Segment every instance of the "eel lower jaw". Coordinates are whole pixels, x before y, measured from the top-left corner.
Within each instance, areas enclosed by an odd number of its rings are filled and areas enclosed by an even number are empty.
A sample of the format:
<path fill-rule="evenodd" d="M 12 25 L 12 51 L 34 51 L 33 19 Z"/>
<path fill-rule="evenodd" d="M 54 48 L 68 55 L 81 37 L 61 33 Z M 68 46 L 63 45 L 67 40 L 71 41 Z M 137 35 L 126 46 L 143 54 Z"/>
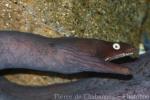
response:
<path fill-rule="evenodd" d="M 104 60 L 106 61 L 110 61 L 114 60 L 125 57 L 130 56 L 134 54 L 135 53 L 132 52 L 128 53 L 123 53 L 112 57 L 108 57 Z"/>

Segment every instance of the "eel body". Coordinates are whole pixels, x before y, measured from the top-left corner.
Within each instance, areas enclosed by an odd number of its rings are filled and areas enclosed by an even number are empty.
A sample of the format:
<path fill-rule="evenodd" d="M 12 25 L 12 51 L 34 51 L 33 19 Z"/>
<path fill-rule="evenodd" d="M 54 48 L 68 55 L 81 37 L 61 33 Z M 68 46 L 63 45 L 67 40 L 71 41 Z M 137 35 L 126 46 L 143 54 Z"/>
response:
<path fill-rule="evenodd" d="M 133 47 L 125 43 L 117 43 L 117 45 L 112 42 L 108 42 L 100 40 L 93 39 L 75 38 L 48 38 L 38 35 L 31 34 L 27 33 L 11 31 L 1 31 L 0 34 L 0 70 L 10 68 L 20 68 L 36 70 L 43 71 L 49 71 L 61 73 L 65 74 L 69 74 L 81 72 L 86 71 L 94 72 L 109 73 L 125 74 L 126 75 L 131 74 L 129 69 L 126 67 L 119 65 L 108 62 L 111 60 L 126 56 L 131 54 L 136 50 Z M 116 50 L 114 46 L 118 46 Z M 119 45 L 119 50 L 118 48 Z"/>
<path fill-rule="evenodd" d="M 0 34 L 0 70 L 12 68 L 19 68 L 36 70 L 43 71 L 47 71 L 56 72 L 64 74 L 69 74 L 82 72 L 86 71 L 93 72 L 107 73 L 122 74 L 127 75 L 131 74 L 129 68 L 122 65 L 111 63 L 108 61 L 115 59 L 126 56 L 132 54 L 135 50 L 135 48 L 127 44 L 123 43 L 116 43 L 93 39 L 73 38 L 48 38 L 38 35 L 31 34 L 27 33 L 11 31 L 1 31 Z M 5 79 L 1 78 L 0 81 L 0 100 L 54 100 L 50 98 L 54 93 L 59 91 L 61 93 L 65 92 L 69 89 L 71 90 L 74 84 L 79 86 L 77 90 L 81 88 L 78 82 L 65 84 L 54 85 L 46 87 L 29 87 L 19 86 L 15 84 L 9 82 Z"/>
<path fill-rule="evenodd" d="M 121 100 L 119 99 L 122 97 L 119 95 L 129 95 L 130 93 L 131 97 L 133 95 L 140 95 L 142 94 L 146 96 L 149 96 L 150 91 L 149 87 L 150 88 L 149 84 L 147 84 L 148 80 L 148 78 L 146 82 L 145 78 L 139 78 L 142 77 L 146 77 L 143 75 L 139 75 L 142 73 L 137 73 L 138 70 L 142 68 L 141 67 L 145 68 L 145 72 L 147 71 L 149 74 L 150 68 L 150 52 L 140 56 L 140 58 L 139 59 L 129 63 L 123 63 L 123 65 L 125 65 L 131 68 L 135 69 L 135 78 L 132 79 L 132 80 L 125 82 L 126 81 L 121 81 L 107 80 L 107 81 L 102 79 L 96 78 L 98 79 L 86 79 L 80 80 L 76 82 L 61 84 L 51 85 L 49 86 L 37 87 L 23 86 L 12 83 L 2 77 L 0 77 L 0 99 L 3 100 L 48 100 L 77 100 L 77 99 L 74 97 L 73 97 L 75 94 L 78 95 L 82 95 L 82 97 L 78 99 L 79 100 L 86 100 L 84 95 L 94 96 L 96 94 L 100 95 L 108 95 L 112 97 L 115 97 L 116 95 L 116 100 Z M 93 100 L 100 100 L 102 99 L 96 98 Z M 125 98 L 120 99 L 122 100 L 126 100 Z M 71 97 L 67 97 L 67 96 L 71 96 Z"/>

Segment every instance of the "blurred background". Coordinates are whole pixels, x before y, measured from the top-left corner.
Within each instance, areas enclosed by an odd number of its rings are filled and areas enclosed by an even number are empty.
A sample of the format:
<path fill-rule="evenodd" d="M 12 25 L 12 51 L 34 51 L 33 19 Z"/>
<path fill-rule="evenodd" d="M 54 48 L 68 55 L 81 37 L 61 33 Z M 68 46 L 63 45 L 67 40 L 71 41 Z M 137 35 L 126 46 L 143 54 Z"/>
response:
<path fill-rule="evenodd" d="M 105 40 L 110 41 L 114 41 L 118 42 L 120 41 L 128 43 L 133 45 L 137 48 L 141 47 L 141 53 L 144 53 L 143 43 L 149 43 L 148 46 L 150 46 L 150 43 L 146 41 L 149 40 L 150 34 L 150 0 L 0 0 L 0 30 L 14 30 L 24 32 L 30 32 L 34 34 L 39 34 L 44 36 L 53 38 L 58 37 L 67 37 L 72 36 L 76 37 L 93 38 Z M 35 73 L 31 71 L 31 73 L 25 74 L 6 75 L 5 77 L 14 82 L 25 85 L 43 85 L 66 82 L 74 81 L 77 79 L 71 79 L 58 77 L 54 75 L 51 76 Z"/>

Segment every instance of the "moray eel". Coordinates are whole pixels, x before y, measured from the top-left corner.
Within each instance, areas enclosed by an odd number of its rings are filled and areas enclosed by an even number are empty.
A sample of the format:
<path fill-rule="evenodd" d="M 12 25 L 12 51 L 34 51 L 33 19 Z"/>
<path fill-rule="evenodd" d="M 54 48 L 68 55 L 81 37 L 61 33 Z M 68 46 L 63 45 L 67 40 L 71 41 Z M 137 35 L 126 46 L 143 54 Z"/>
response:
<path fill-rule="evenodd" d="M 132 79 L 131 81 L 125 82 L 121 81 L 121 82 L 112 80 L 108 81 L 105 82 L 105 80 L 99 79 L 83 79 L 75 82 L 62 84 L 58 84 L 47 86 L 38 87 L 24 86 L 18 85 L 14 83 L 12 83 L 2 77 L 0 77 L 0 100 L 42 100 L 78 100 L 72 97 L 70 97 L 71 99 L 68 97 L 64 97 L 62 96 L 73 96 L 74 94 L 78 94 L 83 95 L 87 93 L 87 94 L 92 93 L 95 95 L 96 93 L 100 95 L 109 95 L 113 97 L 117 95 L 115 94 L 122 95 L 128 95 L 129 92 L 131 96 L 132 95 L 136 95 L 136 91 L 138 91 L 138 93 L 146 94 L 150 92 L 148 87 L 145 91 L 143 84 L 144 80 L 142 82 L 141 80 L 143 79 Z M 135 74 L 138 74 L 137 78 L 140 78 L 139 73 L 136 73 L 139 68 L 140 70 L 140 67 L 147 68 L 149 68 L 144 70 L 149 72 L 150 70 L 149 64 L 150 60 L 150 52 L 140 56 L 140 58 L 134 61 L 126 63 L 121 64 L 124 65 L 125 65 L 131 68 L 135 69 Z M 79 100 L 83 100 L 84 98 L 84 96 L 80 99 Z M 146 87 L 148 84 L 145 83 Z M 137 83 L 135 82 L 138 80 L 139 80 Z M 68 98 L 68 99 L 64 99 L 64 98 Z M 138 90 L 135 89 L 139 88 L 138 89 Z M 121 97 L 119 96 L 118 96 L 119 98 Z M 107 89 L 107 93 L 106 91 Z"/>
<path fill-rule="evenodd" d="M 14 69 L 17 68 L 30 69 L 34 70 L 45 71 L 56 72 L 64 74 L 69 74 L 83 72 L 87 72 L 110 73 L 127 75 L 131 74 L 129 68 L 122 65 L 116 64 L 109 62 L 110 61 L 119 58 L 131 55 L 136 49 L 130 45 L 123 43 L 117 43 L 104 41 L 95 39 L 75 38 L 48 38 L 38 35 L 20 32 L 12 31 L 1 31 L 0 34 L 0 70 L 12 68 Z M 79 85 L 79 88 L 76 87 L 75 91 L 80 90 L 81 88 L 80 82 L 69 83 L 42 87 L 33 87 L 21 86 L 11 83 L 4 78 L 0 78 L 0 100 L 53 100 L 51 96 L 56 92 L 65 93 L 69 89 L 71 90 L 73 85 L 75 86 Z"/>
<path fill-rule="evenodd" d="M 130 70 L 126 67 L 116 64 L 111 63 L 108 61 L 126 56 L 133 54 L 135 50 L 135 48 L 125 43 L 116 43 L 93 39 L 77 38 L 48 38 L 38 35 L 20 32 L 12 31 L 1 31 L 0 34 L 0 70 L 10 68 L 20 68 L 36 70 L 43 71 L 49 71 L 56 72 L 64 74 L 68 74 L 91 71 L 89 72 L 111 73 L 122 74 L 126 75 L 131 74 Z"/>

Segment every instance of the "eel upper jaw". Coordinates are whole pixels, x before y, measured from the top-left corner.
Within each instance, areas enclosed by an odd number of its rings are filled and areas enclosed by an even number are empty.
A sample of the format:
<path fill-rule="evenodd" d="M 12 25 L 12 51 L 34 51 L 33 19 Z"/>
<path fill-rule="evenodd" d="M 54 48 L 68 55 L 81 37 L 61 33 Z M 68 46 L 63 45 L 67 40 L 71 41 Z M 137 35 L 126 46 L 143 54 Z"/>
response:
<path fill-rule="evenodd" d="M 114 57 L 109 57 L 105 58 L 105 61 L 110 61 L 121 58 L 128 56 L 130 56 L 134 54 L 133 52 L 128 52 L 130 53 L 122 53 L 118 55 L 112 56 Z"/>

